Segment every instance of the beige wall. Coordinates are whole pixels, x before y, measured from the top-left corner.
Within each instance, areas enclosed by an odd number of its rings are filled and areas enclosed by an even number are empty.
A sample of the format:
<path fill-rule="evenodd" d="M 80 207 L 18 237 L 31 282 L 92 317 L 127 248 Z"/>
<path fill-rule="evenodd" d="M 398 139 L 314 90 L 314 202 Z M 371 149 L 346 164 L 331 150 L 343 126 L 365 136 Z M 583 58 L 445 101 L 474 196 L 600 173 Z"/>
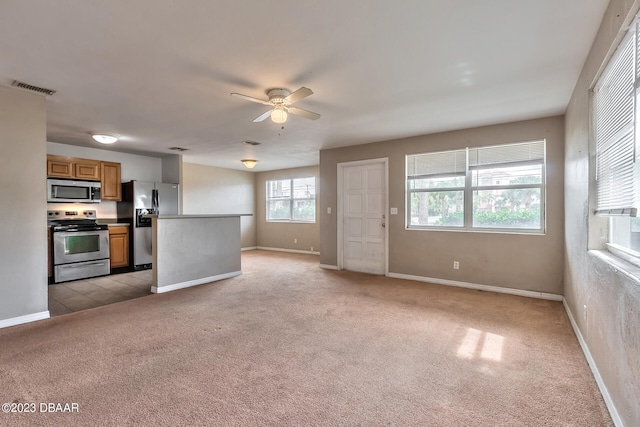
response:
<path fill-rule="evenodd" d="M 283 223 L 266 221 L 266 181 L 271 180 L 308 177 L 312 176 L 319 177 L 319 166 L 313 166 L 265 172 L 256 173 L 256 211 L 257 233 L 257 246 L 262 247 L 317 252 L 319 248 L 318 200 L 316 198 L 316 222 L 312 224 L 302 223 Z M 317 188 L 315 192 L 319 195 L 322 189 Z M 293 243 L 296 238 L 298 243 Z"/>
<path fill-rule="evenodd" d="M 589 92 L 599 68 L 605 61 L 609 51 L 616 45 L 620 30 L 631 18 L 637 9 L 633 1 L 613 0 L 610 4 L 590 53 L 578 81 L 566 112 L 565 189 L 566 218 L 565 223 L 566 232 L 564 293 L 567 304 L 596 367 L 602 383 L 606 389 L 605 398 L 609 398 L 615 408 L 611 414 L 628 426 L 640 426 L 640 280 L 637 271 L 634 279 L 623 272 L 628 267 L 623 265 L 616 266 L 606 251 L 588 251 L 602 247 L 601 238 L 607 234 L 607 221 L 593 215 L 595 199 L 593 194 L 594 182 L 594 150 L 590 130 Z M 583 315 L 587 306 L 587 317 Z"/>
<path fill-rule="evenodd" d="M 16 89 L 0 87 L 0 147 L 3 153 L 0 157 L 0 221 L 0 304 L 0 327 L 15 323 L 22 315 L 34 320 L 48 316 L 47 284 L 46 178 L 46 114 L 45 97 Z"/>
<path fill-rule="evenodd" d="M 321 264 L 337 266 L 337 163 L 376 158 L 389 158 L 389 207 L 398 207 L 398 214 L 388 216 L 389 238 L 389 272 L 393 273 L 556 294 L 562 294 L 563 266 L 563 188 L 564 124 L 562 116 L 478 128 L 320 151 L 320 204 L 319 208 Z M 405 154 L 533 140 L 543 138 L 547 141 L 547 198 L 546 235 L 538 235 L 414 230 L 405 230 Z M 460 261 L 460 270 L 452 270 L 453 260 Z M 327 213 L 327 207 L 332 207 L 332 214 Z"/>
<path fill-rule="evenodd" d="M 189 163 L 182 163 L 182 204 L 183 214 L 253 214 L 241 218 L 241 246 L 244 248 L 256 246 L 255 192 L 255 173 Z"/>

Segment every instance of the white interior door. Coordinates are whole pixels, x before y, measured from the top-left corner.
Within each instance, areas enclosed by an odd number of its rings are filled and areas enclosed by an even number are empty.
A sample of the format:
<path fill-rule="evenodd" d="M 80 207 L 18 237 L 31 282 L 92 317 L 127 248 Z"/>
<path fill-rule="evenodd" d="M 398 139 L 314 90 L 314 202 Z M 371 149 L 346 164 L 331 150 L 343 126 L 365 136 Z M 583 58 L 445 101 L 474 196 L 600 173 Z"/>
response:
<path fill-rule="evenodd" d="M 344 269 L 381 275 L 385 274 L 386 252 L 386 189 L 385 162 L 369 164 L 345 166 L 343 170 L 342 189 L 343 198 L 342 257 L 342 265 Z"/>

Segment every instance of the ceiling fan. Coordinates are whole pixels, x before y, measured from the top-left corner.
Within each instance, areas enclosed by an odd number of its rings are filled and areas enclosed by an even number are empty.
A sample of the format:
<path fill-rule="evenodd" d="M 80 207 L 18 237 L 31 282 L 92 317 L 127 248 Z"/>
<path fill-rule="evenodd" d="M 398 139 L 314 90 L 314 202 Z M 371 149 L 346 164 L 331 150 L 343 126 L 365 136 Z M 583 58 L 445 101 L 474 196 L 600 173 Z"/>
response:
<path fill-rule="evenodd" d="M 317 120 L 320 116 L 320 114 L 292 106 L 296 102 L 309 96 L 314 93 L 310 88 L 302 87 L 293 92 L 282 88 L 275 88 L 267 90 L 266 93 L 269 98 L 268 100 L 264 100 L 237 93 L 231 93 L 231 95 L 245 99 L 254 102 L 274 107 L 273 109 L 266 112 L 254 119 L 253 122 L 260 122 L 270 117 L 273 122 L 280 124 L 285 123 L 289 113 L 301 116 L 313 120 Z"/>

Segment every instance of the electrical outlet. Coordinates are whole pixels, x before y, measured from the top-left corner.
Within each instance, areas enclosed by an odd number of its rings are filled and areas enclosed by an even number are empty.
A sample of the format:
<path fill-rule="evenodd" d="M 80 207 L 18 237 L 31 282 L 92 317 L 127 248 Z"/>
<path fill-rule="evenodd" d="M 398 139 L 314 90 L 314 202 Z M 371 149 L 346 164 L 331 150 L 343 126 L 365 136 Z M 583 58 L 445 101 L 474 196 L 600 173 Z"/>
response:
<path fill-rule="evenodd" d="M 294 238 L 294 244 L 297 244 L 297 238 Z"/>
<path fill-rule="evenodd" d="M 331 207 L 327 207 L 327 214 L 331 214 Z"/>
<path fill-rule="evenodd" d="M 459 268 L 459 263 L 458 261 L 454 261 L 453 264 L 453 269 L 458 270 Z"/>
<path fill-rule="evenodd" d="M 315 251 L 314 250 L 313 245 L 310 249 L 311 252 Z"/>

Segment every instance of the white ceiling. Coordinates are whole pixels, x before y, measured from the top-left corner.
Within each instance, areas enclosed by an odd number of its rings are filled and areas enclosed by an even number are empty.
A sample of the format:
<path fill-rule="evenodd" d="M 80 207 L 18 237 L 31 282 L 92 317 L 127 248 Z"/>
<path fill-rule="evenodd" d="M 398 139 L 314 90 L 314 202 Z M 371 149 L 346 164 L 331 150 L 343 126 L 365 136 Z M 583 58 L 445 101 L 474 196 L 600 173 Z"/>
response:
<path fill-rule="evenodd" d="M 370 0 L 187 0 L 102 0 L 1 0 L 0 5 L 0 85 L 10 86 L 14 79 L 58 91 L 47 99 L 47 135 L 48 141 L 103 148 L 91 140 L 89 132 L 104 132 L 122 135 L 112 150 L 170 154 L 169 146 L 186 147 L 186 161 L 242 170 L 241 158 L 259 159 L 255 172 L 318 164 L 320 149 L 554 115 L 563 113 L 609 1 L 605 0 L 404 0 L 400 1 Z M 280 87 L 296 90 L 303 85 L 315 92 L 295 106 L 322 114 L 317 122 L 291 115 L 283 129 L 271 121 L 251 122 L 269 107 L 229 96 L 232 91 L 263 99 L 267 88 Z M 256 147 L 241 143 L 247 139 L 263 143 Z"/>

